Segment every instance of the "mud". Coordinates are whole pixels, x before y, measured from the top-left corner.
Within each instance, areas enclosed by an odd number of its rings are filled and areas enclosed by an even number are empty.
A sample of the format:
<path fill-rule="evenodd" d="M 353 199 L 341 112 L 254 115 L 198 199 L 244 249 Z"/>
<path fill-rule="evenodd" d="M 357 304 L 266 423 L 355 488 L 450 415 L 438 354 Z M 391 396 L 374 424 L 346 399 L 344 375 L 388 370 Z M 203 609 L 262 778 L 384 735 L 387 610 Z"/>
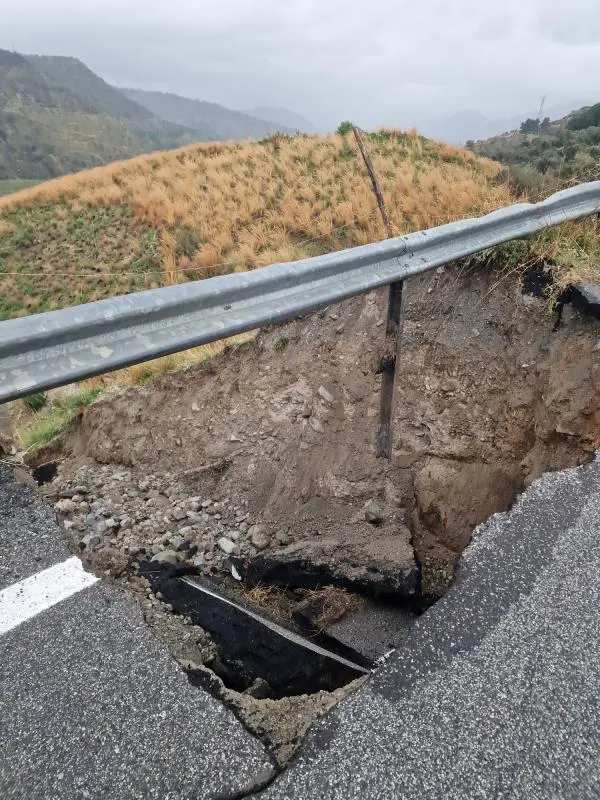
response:
<path fill-rule="evenodd" d="M 493 513 L 507 508 L 522 489 L 542 473 L 585 462 L 600 444 L 600 411 L 596 400 L 600 386 L 599 323 L 566 305 L 558 328 L 543 299 L 524 294 L 515 274 L 481 270 L 472 273 L 456 266 L 406 283 L 402 351 L 398 362 L 392 460 L 375 458 L 381 376 L 377 372 L 384 334 L 386 292 L 358 298 L 260 334 L 254 342 L 223 354 L 212 362 L 92 405 L 60 444 L 64 477 L 89 460 L 128 466 L 139 475 L 158 470 L 172 471 L 196 495 L 231 498 L 234 505 L 245 503 L 254 521 L 260 523 L 270 550 L 321 537 L 342 541 L 374 499 L 404 515 L 419 564 L 422 594 L 433 599 L 442 594 L 450 582 L 457 557 L 468 542 L 473 528 Z M 48 451 L 39 455 L 40 463 L 51 460 Z"/>

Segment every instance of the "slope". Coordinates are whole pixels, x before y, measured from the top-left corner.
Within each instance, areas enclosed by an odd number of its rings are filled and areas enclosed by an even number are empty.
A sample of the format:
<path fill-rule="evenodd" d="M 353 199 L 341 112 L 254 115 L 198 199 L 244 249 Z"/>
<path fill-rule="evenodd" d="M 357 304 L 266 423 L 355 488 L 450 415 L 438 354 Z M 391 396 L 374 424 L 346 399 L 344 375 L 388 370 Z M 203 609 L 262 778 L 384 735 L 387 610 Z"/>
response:
<path fill-rule="evenodd" d="M 352 138 L 334 135 L 325 137 L 277 136 L 261 142 L 200 144 L 171 152 L 153 154 L 43 184 L 27 191 L 0 198 L 0 316 L 4 318 L 179 281 L 244 270 L 378 240 L 383 235 L 372 190 Z M 367 136 L 374 163 L 379 173 L 396 232 L 404 232 L 487 211 L 511 202 L 507 187 L 493 183 L 500 166 L 467 152 L 425 140 L 416 134 L 386 131 Z"/>
<path fill-rule="evenodd" d="M 279 130 L 284 132 L 290 130 L 280 124 L 256 118 L 245 113 L 232 110 L 217 104 L 183 97 L 175 94 L 134 89 L 122 89 L 123 94 L 131 100 L 144 106 L 156 115 L 173 123 L 200 131 L 205 139 L 258 138 L 271 134 Z"/>
<path fill-rule="evenodd" d="M 600 113 L 595 114 L 593 109 L 600 109 L 600 105 L 577 111 L 556 120 L 527 120 L 526 127 L 532 130 L 507 133 L 469 144 L 475 153 L 497 160 L 511 168 L 510 172 L 513 180 L 519 188 L 539 190 L 574 184 L 581 181 L 598 179 L 600 175 Z"/>

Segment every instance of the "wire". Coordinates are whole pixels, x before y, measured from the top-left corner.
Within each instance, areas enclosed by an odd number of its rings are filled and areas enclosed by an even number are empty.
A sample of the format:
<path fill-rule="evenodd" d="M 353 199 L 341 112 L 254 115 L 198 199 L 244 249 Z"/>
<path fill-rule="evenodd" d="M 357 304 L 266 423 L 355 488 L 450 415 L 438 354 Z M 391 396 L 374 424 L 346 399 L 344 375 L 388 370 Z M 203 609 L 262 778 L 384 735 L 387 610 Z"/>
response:
<path fill-rule="evenodd" d="M 152 275 L 178 274 L 203 270 L 215 270 L 222 267 L 235 266 L 240 263 L 238 259 L 205 266 L 193 266 L 171 270 L 156 270 L 140 272 L 110 271 L 103 271 L 99 270 L 87 272 L 75 271 L 47 272 L 43 270 L 39 272 L 5 271 L 0 270 L 0 277 L 12 276 L 46 278 L 51 277 L 74 277 L 78 278 L 110 276 L 120 277 L 125 276 L 133 276 L 141 278 Z M 300 241 L 295 246 L 302 247 L 315 241 L 329 237 L 335 233 L 364 221 L 374 216 L 379 210 L 375 209 L 367 215 L 356 218 L 351 222 L 333 228 L 326 233 Z"/>

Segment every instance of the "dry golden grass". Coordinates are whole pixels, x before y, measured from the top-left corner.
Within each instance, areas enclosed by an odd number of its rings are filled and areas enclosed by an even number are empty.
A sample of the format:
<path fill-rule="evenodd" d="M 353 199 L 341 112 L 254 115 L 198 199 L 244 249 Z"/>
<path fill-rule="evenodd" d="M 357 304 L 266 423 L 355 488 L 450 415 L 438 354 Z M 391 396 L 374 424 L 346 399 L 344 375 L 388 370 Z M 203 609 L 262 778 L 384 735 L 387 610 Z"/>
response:
<path fill-rule="evenodd" d="M 0 199 L 0 215 L 35 204 L 64 203 L 77 211 L 87 207 L 123 205 L 159 233 L 163 264 L 162 284 L 236 270 L 249 269 L 304 256 L 307 240 L 316 240 L 315 253 L 370 242 L 385 237 L 368 178 L 351 137 L 332 136 L 275 137 L 264 142 L 236 142 L 200 144 L 169 152 L 144 156 L 58 179 Z M 469 215 L 480 215 L 512 201 L 507 187 L 492 183 L 501 167 L 466 150 L 424 140 L 414 132 L 383 131 L 367 139 L 396 234 L 426 228 Z M 199 244 L 195 253 L 177 257 L 173 231 L 183 228 L 194 232 Z"/>
<path fill-rule="evenodd" d="M 14 229 L 14 225 L 8 221 L 0 220 L 0 238 L 8 235 L 12 233 Z"/>

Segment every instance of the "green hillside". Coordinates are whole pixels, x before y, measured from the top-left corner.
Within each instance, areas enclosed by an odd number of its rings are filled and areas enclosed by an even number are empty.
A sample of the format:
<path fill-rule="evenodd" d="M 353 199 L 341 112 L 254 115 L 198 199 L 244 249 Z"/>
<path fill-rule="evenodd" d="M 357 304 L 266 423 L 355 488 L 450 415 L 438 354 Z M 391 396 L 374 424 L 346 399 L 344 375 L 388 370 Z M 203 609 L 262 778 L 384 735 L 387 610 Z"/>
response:
<path fill-rule="evenodd" d="M 154 150 L 170 148 L 198 140 L 198 134 L 156 118 L 145 109 L 136 106 L 95 75 L 75 59 L 34 58 L 30 60 L 16 53 L 0 50 L 0 179 L 28 179 L 41 180 L 123 159 Z"/>
<path fill-rule="evenodd" d="M 524 121 L 520 131 L 507 133 L 477 142 L 469 142 L 468 146 L 475 152 L 501 162 L 510 168 L 510 172 L 519 188 L 530 190 L 545 187 L 558 187 L 600 178 L 600 104 L 572 113 L 558 120 L 552 121 L 547 118 L 541 121 L 532 119 Z"/>

